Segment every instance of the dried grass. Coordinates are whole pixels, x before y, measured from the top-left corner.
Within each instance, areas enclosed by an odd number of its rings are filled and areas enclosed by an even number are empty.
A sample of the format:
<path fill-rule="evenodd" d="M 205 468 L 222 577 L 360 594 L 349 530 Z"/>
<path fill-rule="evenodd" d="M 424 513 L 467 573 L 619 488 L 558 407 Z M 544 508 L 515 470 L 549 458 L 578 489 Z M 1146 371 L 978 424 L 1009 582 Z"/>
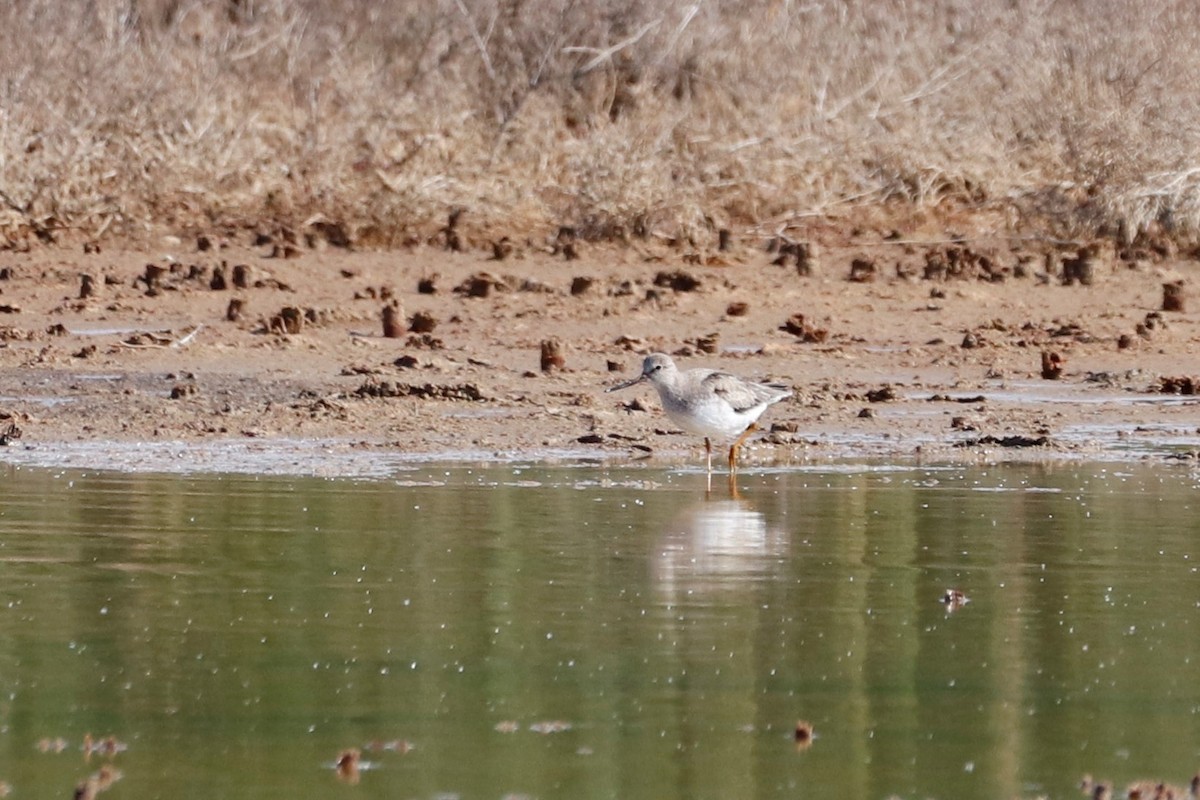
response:
<path fill-rule="evenodd" d="M 220 226 L 296 226 L 316 216 L 341 223 L 361 242 L 388 246 L 437 230 L 450 206 L 463 205 L 472 228 L 543 234 L 569 223 L 587 238 L 620 237 L 653 232 L 683 237 L 723 225 L 766 232 L 863 206 L 1001 211 L 1021 229 L 1071 236 L 1136 232 L 1154 224 L 1185 238 L 1200 231 L 1200 6 L 1180 1 L 1131 4 L 1117 0 L 943 0 L 939 2 L 754 0 L 693 5 L 662 0 L 98 0 L 29 0 L 0 6 L 0 228 L 13 242 L 31 234 L 131 237 Z"/>

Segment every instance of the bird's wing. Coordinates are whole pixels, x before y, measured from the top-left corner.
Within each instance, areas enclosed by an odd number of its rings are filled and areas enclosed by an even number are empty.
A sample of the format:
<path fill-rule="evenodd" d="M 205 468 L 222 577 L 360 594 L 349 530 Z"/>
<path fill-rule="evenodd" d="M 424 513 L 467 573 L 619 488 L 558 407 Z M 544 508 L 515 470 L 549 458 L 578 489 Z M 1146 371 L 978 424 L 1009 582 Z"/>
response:
<path fill-rule="evenodd" d="M 703 377 L 701 381 L 702 385 L 727 402 L 738 412 L 743 412 L 765 403 L 772 403 L 785 397 L 789 392 L 760 384 L 746 382 L 731 374 L 715 371 Z"/>

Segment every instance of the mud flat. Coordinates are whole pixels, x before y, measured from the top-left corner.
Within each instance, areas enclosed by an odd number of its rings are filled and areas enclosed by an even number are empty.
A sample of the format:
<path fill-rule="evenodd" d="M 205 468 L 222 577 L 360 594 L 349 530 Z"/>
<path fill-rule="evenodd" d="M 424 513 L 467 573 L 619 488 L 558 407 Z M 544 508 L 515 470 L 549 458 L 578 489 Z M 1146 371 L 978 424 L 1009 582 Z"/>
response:
<path fill-rule="evenodd" d="M 599 460 L 699 463 L 703 444 L 672 429 L 651 390 L 605 396 L 602 389 L 632 374 L 649 351 L 671 352 L 683 366 L 715 366 L 753 379 L 790 384 L 796 395 L 771 409 L 744 457 L 752 465 L 846 458 L 977 460 L 1194 458 L 1200 446 L 1196 400 L 1200 327 L 1186 300 L 1195 263 L 1146 253 L 1039 247 L 1005 239 L 898 244 L 868 233 L 824 230 L 812 257 L 790 243 L 756 239 L 701 246 L 574 247 L 568 255 L 530 241 L 452 251 L 430 245 L 377 254 L 335 248 L 287 250 L 230 238 L 204 245 L 169 237 L 157 253 L 57 247 L 0 255 L 0 461 L 99 467 L 375 474 L 415 460 Z"/>

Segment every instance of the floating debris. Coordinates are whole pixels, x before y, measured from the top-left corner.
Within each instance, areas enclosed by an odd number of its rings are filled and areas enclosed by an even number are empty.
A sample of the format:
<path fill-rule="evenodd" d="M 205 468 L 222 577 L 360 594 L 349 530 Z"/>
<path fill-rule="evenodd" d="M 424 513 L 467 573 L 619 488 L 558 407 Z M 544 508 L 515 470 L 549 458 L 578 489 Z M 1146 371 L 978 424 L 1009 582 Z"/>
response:
<path fill-rule="evenodd" d="M 951 588 L 946 590 L 941 599 L 942 604 L 946 607 L 947 611 L 954 611 L 959 609 L 969 602 L 970 598 L 960 590 Z"/>
<path fill-rule="evenodd" d="M 41 738 L 37 744 L 37 749 L 43 753 L 54 753 L 56 754 L 64 752 L 69 746 L 68 741 L 61 737 L 52 738 Z"/>
<path fill-rule="evenodd" d="M 1044 446 L 1049 444 L 1049 438 L 1043 435 L 1035 437 L 1020 435 L 1015 435 L 1000 437 L 987 435 L 982 437 L 958 442 L 953 446 L 961 448 L 990 445 L 1005 447 L 1019 448 Z"/>
<path fill-rule="evenodd" d="M 361 752 L 356 748 L 349 748 L 341 752 L 334 763 L 334 768 L 339 779 L 352 785 L 358 784 L 360 777 L 360 771 L 362 767 Z"/>
<path fill-rule="evenodd" d="M 117 781 L 123 777 L 123 773 L 111 765 L 106 764 L 98 771 L 76 785 L 73 796 L 77 800 L 94 800 L 100 793 L 108 790 Z"/>
<path fill-rule="evenodd" d="M 416 748 L 409 740 L 397 739 L 395 740 L 373 740 L 365 745 L 363 749 L 369 752 L 393 752 L 401 754 L 405 754 Z"/>
<path fill-rule="evenodd" d="M 499 722 L 493 728 L 500 733 L 510 734 L 519 731 L 520 727 L 518 722 L 511 720 L 506 720 Z"/>
<path fill-rule="evenodd" d="M 1184 788 L 1154 780 L 1139 780 L 1131 783 L 1126 787 L 1125 796 L 1130 800 L 1187 800 L 1195 797 L 1195 794 L 1190 794 Z"/>
<path fill-rule="evenodd" d="M 22 434 L 21 429 L 17 426 L 15 422 L 9 422 L 7 425 L 0 428 L 0 446 L 7 446 L 15 440 L 20 438 Z"/>
<path fill-rule="evenodd" d="M 806 749 L 811 746 L 815 738 L 814 729 L 811 723 L 805 720 L 798 720 L 795 726 L 794 733 L 794 740 L 798 750 Z"/>
<path fill-rule="evenodd" d="M 112 757 L 128 749 L 128 745 L 111 735 L 95 740 L 89 732 L 84 737 L 81 747 L 86 757 L 95 754 Z"/>
<path fill-rule="evenodd" d="M 549 720 L 532 723 L 529 727 L 530 731 L 541 734 L 553 734 L 571 730 L 572 726 L 571 723 L 560 720 Z"/>

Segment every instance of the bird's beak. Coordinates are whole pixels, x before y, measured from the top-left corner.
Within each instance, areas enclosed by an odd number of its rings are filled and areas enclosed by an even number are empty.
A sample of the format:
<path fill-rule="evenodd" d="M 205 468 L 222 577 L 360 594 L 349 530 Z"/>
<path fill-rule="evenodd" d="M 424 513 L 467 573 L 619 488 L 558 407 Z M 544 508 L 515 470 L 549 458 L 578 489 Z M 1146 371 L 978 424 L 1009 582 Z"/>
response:
<path fill-rule="evenodd" d="M 612 392 L 627 388 L 643 381 L 646 377 L 644 373 L 631 379 L 606 389 L 606 393 Z"/>

